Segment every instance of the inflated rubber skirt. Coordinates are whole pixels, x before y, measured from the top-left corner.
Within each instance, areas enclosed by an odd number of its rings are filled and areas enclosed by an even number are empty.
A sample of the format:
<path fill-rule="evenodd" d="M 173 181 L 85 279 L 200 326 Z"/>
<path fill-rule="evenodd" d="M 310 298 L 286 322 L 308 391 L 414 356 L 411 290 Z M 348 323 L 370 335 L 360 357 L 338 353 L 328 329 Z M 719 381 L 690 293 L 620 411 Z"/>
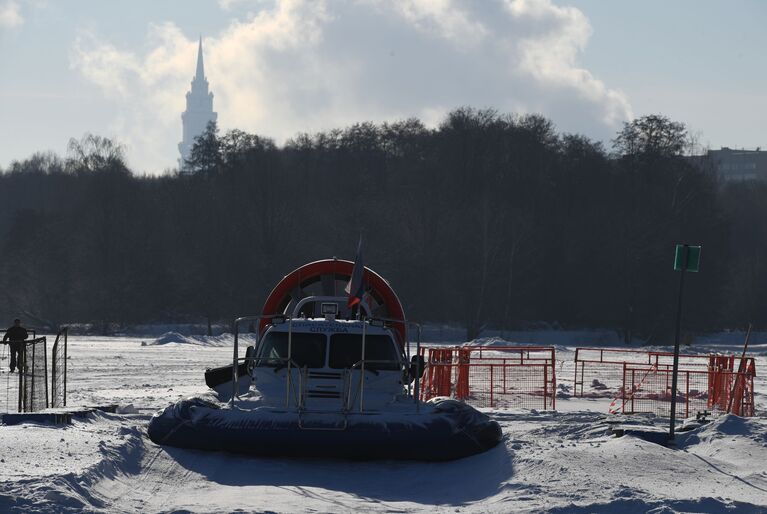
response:
<path fill-rule="evenodd" d="M 201 399 L 187 399 L 168 407 L 151 418 L 148 428 L 149 439 L 158 444 L 183 448 L 242 453 L 263 456 L 315 457 L 363 460 L 378 459 L 398 459 L 432 461 L 454 460 L 483 452 L 497 445 L 502 436 L 500 425 L 486 415 L 467 405 L 448 399 L 433 401 L 423 405 L 420 413 L 351 413 L 344 416 L 337 414 L 304 414 L 263 407 L 251 410 L 227 409 Z"/>

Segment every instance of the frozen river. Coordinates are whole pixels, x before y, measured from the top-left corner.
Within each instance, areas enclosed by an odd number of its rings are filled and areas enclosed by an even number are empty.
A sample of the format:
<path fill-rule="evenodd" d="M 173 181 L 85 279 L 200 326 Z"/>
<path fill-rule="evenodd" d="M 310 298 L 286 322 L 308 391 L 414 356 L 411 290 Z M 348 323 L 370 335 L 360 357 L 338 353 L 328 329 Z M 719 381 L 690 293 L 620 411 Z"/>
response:
<path fill-rule="evenodd" d="M 232 339 L 223 335 L 216 338 L 183 338 L 183 343 L 155 344 L 153 338 L 70 337 L 68 406 L 118 404 L 123 414 L 95 414 L 64 427 L 29 424 L 0 427 L 0 512 L 14 512 L 526 512 L 767 512 L 767 384 L 762 374 L 757 378 L 757 417 L 746 419 L 726 415 L 701 429 L 680 436 L 677 449 L 670 449 L 632 437 L 613 438 L 608 431 L 607 399 L 575 399 L 564 393 L 557 398 L 557 411 L 488 410 L 501 423 L 505 437 L 501 445 L 484 454 L 448 463 L 358 462 L 259 458 L 159 447 L 147 439 L 144 428 L 151 413 L 183 397 L 205 392 L 204 369 L 232 361 Z M 557 347 L 558 384 L 571 386 L 573 369 L 571 348 Z M 764 346 L 756 346 L 758 372 L 767 369 Z M 736 346 L 721 344 L 700 349 L 736 351 Z"/>

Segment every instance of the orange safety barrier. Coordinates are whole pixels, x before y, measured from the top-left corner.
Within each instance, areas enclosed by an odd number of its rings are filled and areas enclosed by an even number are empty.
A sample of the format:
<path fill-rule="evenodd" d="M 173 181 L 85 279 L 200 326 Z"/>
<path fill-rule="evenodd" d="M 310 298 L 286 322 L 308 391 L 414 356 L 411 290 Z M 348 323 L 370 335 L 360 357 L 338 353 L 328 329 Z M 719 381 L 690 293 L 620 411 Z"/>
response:
<path fill-rule="evenodd" d="M 421 396 L 427 399 L 438 396 L 451 396 L 451 382 L 454 348 L 422 348 L 421 352 L 424 357 L 426 366 L 424 376 L 421 383 Z M 428 351 L 428 356 L 424 354 Z"/>
<path fill-rule="evenodd" d="M 733 369 L 736 356 L 711 356 L 709 370 L 679 370 L 676 403 L 676 417 L 680 419 L 688 417 L 705 410 L 728 412 L 742 416 L 754 416 L 754 391 L 755 363 L 753 358 L 744 358 L 738 372 Z M 662 416 L 670 416 L 672 374 L 673 370 L 669 367 L 652 366 L 623 363 L 623 383 L 618 396 L 613 404 L 620 398 L 622 402 L 620 409 L 611 408 L 611 414 L 620 411 L 626 414 L 639 413 L 651 413 Z"/>
<path fill-rule="evenodd" d="M 729 394 L 725 393 L 728 388 L 728 382 L 731 377 L 724 371 L 732 371 L 734 356 L 711 356 L 709 369 L 708 384 L 709 402 L 711 406 L 715 406 L 722 410 L 726 410 L 727 408 Z"/>
<path fill-rule="evenodd" d="M 421 385 L 421 396 L 426 400 L 438 396 L 452 397 L 478 407 L 554 409 L 556 400 L 555 349 L 547 347 L 484 346 L 463 346 L 444 348 L 422 348 L 426 369 Z"/>
<path fill-rule="evenodd" d="M 741 359 L 737 373 L 732 373 L 729 375 L 734 376 L 734 384 L 731 390 L 732 392 L 728 400 L 727 412 L 742 416 L 754 416 L 754 390 L 753 381 L 756 374 L 755 367 L 755 362 L 752 357 L 751 359 Z M 730 384 L 725 384 L 726 388 Z"/>
<path fill-rule="evenodd" d="M 642 365 L 648 368 L 654 366 L 660 369 L 671 369 L 673 365 L 673 352 L 666 352 L 626 349 L 598 348 L 580 347 L 575 349 L 575 366 L 573 384 L 573 395 L 577 397 L 605 397 L 610 398 L 617 397 L 624 385 L 623 364 Z M 679 359 L 679 370 L 689 370 L 708 371 L 710 363 L 711 354 L 696 355 L 692 354 L 680 354 Z"/>

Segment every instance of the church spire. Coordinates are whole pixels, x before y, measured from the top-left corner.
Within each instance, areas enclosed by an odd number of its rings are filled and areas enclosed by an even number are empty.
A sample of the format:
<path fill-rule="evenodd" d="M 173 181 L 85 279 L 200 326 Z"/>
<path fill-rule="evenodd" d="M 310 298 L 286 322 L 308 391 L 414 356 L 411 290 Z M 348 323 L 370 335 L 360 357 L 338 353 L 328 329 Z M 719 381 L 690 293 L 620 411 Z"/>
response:
<path fill-rule="evenodd" d="M 202 39 L 200 35 L 199 41 L 198 52 L 196 73 L 195 80 L 204 80 L 205 77 L 204 72 L 203 56 L 202 43 Z"/>

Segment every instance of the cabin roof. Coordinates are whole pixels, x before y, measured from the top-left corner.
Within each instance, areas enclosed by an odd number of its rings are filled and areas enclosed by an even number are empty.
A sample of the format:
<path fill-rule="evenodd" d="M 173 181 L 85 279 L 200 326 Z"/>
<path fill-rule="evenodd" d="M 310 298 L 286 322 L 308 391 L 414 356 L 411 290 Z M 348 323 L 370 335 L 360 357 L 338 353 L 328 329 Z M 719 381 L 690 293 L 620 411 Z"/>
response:
<path fill-rule="evenodd" d="M 356 320 L 337 320 L 315 319 L 310 318 L 306 319 L 293 320 L 292 325 L 292 331 L 302 333 L 310 332 L 311 333 L 362 333 L 363 327 L 363 322 Z M 376 326 L 368 324 L 365 329 L 366 333 L 372 335 L 387 335 L 391 337 L 392 333 L 390 329 Z M 269 330 L 277 332 L 288 332 L 291 328 L 289 321 L 278 325 L 273 325 Z"/>

